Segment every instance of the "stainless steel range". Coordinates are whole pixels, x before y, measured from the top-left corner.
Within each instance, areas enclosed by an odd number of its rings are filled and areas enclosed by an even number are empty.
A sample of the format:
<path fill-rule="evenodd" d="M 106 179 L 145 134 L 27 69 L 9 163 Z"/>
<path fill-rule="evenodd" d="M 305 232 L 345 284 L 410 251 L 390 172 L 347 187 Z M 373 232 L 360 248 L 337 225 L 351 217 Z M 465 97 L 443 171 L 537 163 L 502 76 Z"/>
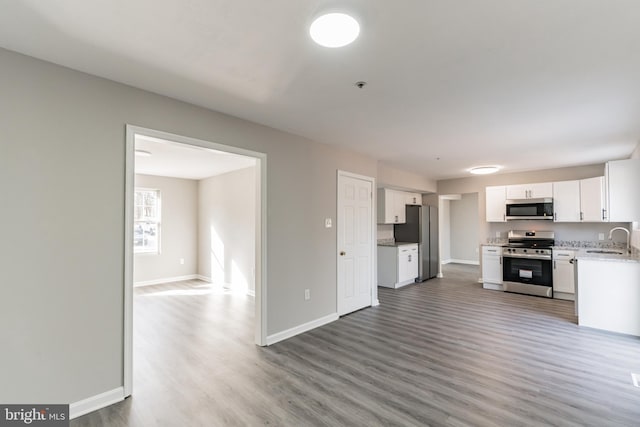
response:
<path fill-rule="evenodd" d="M 521 231 L 515 230 L 508 233 L 508 246 L 503 248 L 503 291 L 553 298 L 552 264 L 552 247 L 554 243 L 554 231 Z"/>

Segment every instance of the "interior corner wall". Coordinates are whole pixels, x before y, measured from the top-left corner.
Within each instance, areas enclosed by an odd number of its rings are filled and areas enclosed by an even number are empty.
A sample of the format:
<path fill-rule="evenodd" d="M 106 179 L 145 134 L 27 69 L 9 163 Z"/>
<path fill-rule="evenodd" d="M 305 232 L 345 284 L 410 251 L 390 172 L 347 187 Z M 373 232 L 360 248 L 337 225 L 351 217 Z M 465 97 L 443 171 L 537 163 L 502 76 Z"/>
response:
<path fill-rule="evenodd" d="M 0 254 L 3 285 L 0 289 L 0 334 L 4 346 L 0 356 L 0 401 L 6 404 L 32 402 L 63 403 L 78 402 L 123 387 L 124 297 L 125 155 L 126 124 L 130 124 L 258 152 L 266 155 L 266 237 L 267 335 L 273 335 L 336 314 L 337 239 L 336 228 L 324 228 L 324 218 L 336 218 L 337 169 L 377 178 L 377 160 L 362 154 L 313 141 L 241 119 L 2 49 L 0 49 L 0 193 L 4 197 L 0 210 L 0 221 L 4 224 Z M 312 300 L 304 301 L 304 289 L 310 289 Z"/>
<path fill-rule="evenodd" d="M 441 200 L 439 216 L 439 223 L 440 231 L 439 229 L 440 251 L 440 259 L 442 263 L 447 263 L 451 262 L 451 205 L 450 200 Z"/>
<path fill-rule="evenodd" d="M 160 190 L 161 204 L 160 252 L 156 254 L 140 253 L 134 255 L 134 284 L 156 283 L 164 281 L 179 280 L 197 274 L 197 214 L 198 184 L 196 180 L 137 174 L 135 178 L 135 186 L 144 188 Z M 179 263 L 182 258 L 184 264 Z"/>
<path fill-rule="evenodd" d="M 254 166 L 204 179 L 198 182 L 198 227 L 199 233 L 198 274 L 215 284 L 231 287 L 244 288 L 251 292 L 255 292 L 255 279 L 254 275 L 255 257 L 256 193 L 256 167 Z"/>
<path fill-rule="evenodd" d="M 450 228 L 450 255 L 452 260 L 465 263 L 479 263 L 479 227 L 478 204 L 478 193 L 461 194 L 461 200 L 450 200 L 450 215 L 451 219 Z"/>

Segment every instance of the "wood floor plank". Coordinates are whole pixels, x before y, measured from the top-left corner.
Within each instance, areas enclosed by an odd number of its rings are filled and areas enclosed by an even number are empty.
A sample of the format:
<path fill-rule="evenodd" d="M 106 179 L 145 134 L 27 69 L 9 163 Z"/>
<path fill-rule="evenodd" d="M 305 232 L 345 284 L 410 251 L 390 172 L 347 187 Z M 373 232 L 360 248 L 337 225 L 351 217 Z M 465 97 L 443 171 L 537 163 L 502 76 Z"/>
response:
<path fill-rule="evenodd" d="M 445 277 L 398 289 L 379 288 L 380 307 L 362 309 L 328 325 L 263 349 L 253 345 L 253 300 L 195 280 L 136 289 L 134 325 L 134 396 L 126 401 L 71 421 L 74 426 L 309 426 L 640 426 L 640 389 L 632 386 L 630 372 L 640 372 L 640 339 L 578 327 L 572 302 L 485 290 L 477 281 L 478 267 L 453 264 L 445 268 Z"/>

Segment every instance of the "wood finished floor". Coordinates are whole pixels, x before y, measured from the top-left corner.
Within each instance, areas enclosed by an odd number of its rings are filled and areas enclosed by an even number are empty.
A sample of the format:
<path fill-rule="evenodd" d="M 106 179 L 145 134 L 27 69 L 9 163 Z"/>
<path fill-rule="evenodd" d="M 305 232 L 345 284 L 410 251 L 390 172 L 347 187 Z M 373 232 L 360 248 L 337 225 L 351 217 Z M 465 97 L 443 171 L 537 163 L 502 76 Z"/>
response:
<path fill-rule="evenodd" d="M 135 300 L 135 328 L 134 395 L 126 401 L 71 421 L 71 426 L 378 426 L 640 426 L 640 389 L 633 387 L 629 373 L 640 372 L 640 339 L 577 327 L 571 302 L 484 290 L 477 281 L 477 266 L 448 265 L 443 278 L 398 289 L 379 288 L 380 307 L 360 310 L 326 326 L 263 349 L 253 345 L 253 299 L 213 290 L 206 282 L 190 281 L 137 289 Z"/>

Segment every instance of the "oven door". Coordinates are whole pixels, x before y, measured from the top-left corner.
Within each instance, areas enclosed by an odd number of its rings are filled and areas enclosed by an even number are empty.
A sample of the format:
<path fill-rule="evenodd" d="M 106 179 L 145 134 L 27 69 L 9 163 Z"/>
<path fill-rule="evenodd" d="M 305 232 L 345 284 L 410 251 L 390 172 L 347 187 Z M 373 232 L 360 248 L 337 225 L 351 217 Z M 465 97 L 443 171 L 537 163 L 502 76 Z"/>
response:
<path fill-rule="evenodd" d="M 552 259 L 542 259 L 527 257 L 513 257 L 503 253 L 503 281 L 520 283 L 525 284 L 552 287 Z"/>

